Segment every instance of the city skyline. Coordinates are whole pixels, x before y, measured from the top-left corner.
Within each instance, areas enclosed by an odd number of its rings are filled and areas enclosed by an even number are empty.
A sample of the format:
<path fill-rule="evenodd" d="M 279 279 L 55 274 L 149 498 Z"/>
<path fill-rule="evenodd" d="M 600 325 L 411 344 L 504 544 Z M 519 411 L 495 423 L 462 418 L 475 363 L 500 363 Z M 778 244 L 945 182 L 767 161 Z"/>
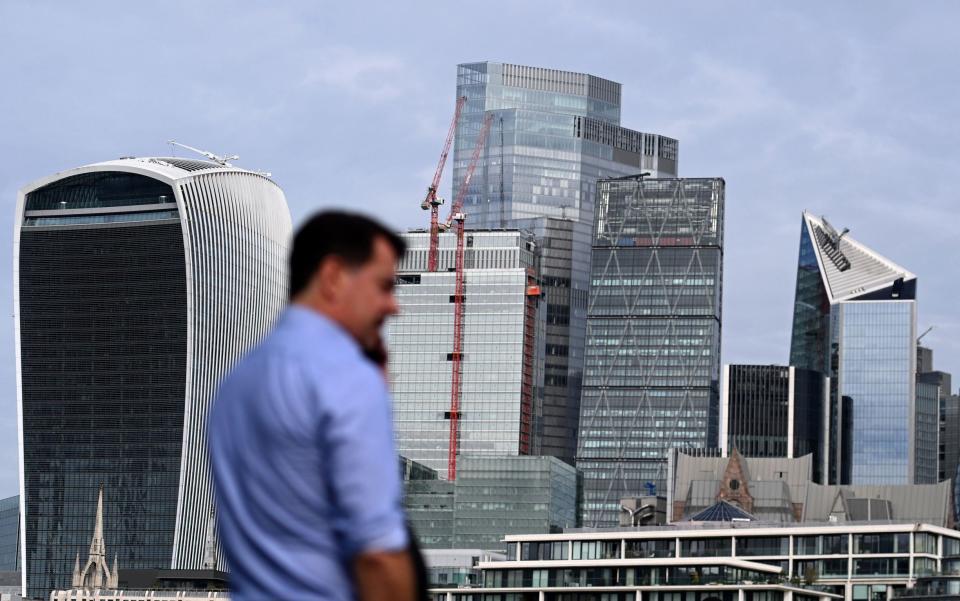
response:
<path fill-rule="evenodd" d="M 412 9 L 384 6 L 381 23 L 357 7 L 313 7 L 305 3 L 243 12 L 215 3 L 198 7 L 134 8 L 125 14 L 130 26 L 118 28 L 98 11 L 10 2 L 0 7 L 0 51 L 15 58 L 0 65 L 0 77 L 18 92 L 0 99 L 0 125 L 7 134 L 0 143 L 0 194 L 7 202 L 0 241 L 0 262 L 11 266 L 15 192 L 36 178 L 74 166 L 122 156 L 169 154 L 164 141 L 172 137 L 219 153 L 238 152 L 243 167 L 271 170 L 288 195 L 295 223 L 319 207 L 347 204 L 379 215 L 397 230 L 427 225 L 418 203 L 431 174 L 453 106 L 452 78 L 458 63 L 486 59 L 594 74 L 623 84 L 625 126 L 678 139 L 684 148 L 680 176 L 723 176 L 729 188 L 725 266 L 723 363 L 783 363 L 788 359 L 796 257 L 796 216 L 805 208 L 852 228 L 854 237 L 911 267 L 922 284 L 918 329 L 936 326 L 924 342 L 936 351 L 936 369 L 960 373 L 960 323 L 953 307 L 958 285 L 949 268 L 955 264 L 953 196 L 947 177 L 959 154 L 950 144 L 957 132 L 948 73 L 956 44 L 947 28 L 958 7 L 934 2 L 906 14 L 892 3 L 872 6 L 869 14 L 851 7 L 783 8 L 750 3 L 688 11 L 650 6 L 642 16 L 627 3 L 596 7 L 542 3 L 459 16 L 454 8 Z M 0 498 L 17 493 L 16 418 L 12 319 L 0 331 Z M 476 30 L 499 28 L 498 44 L 458 35 L 470 18 L 479 20 Z M 554 32 L 576 26 L 585 43 L 559 49 Z M 0 305 L 12 316 L 12 279 L 8 270 L 0 286 Z M 739 33 L 745 20 L 766 19 L 772 32 Z M 45 24 L 43 49 L 28 41 L 38 21 Z M 448 22 L 415 42 L 409 31 Z M 249 88 L 249 73 L 262 74 L 264 93 Z M 758 290 L 754 277 L 758 271 L 769 275 Z M 371 136 L 394 141 L 373 148 Z M 236 40 L 244 40 L 243 49 L 224 52 Z M 448 198 L 452 178 L 448 173 L 442 188 Z M 542 17 L 543 31 L 528 25 Z M 91 72 L 91 63 L 112 66 Z M 316 43 L 318 29 L 328 36 Z"/>

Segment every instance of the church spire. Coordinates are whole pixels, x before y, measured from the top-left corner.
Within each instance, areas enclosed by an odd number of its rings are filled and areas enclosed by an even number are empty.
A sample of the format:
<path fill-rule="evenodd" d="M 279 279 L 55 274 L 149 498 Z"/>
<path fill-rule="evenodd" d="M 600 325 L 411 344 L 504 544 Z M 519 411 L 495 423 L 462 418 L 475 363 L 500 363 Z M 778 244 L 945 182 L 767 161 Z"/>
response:
<path fill-rule="evenodd" d="M 105 588 L 116 588 L 117 576 L 117 560 L 115 556 L 113 573 L 107 564 L 104 536 L 103 487 L 101 483 L 98 495 L 97 509 L 94 532 L 91 540 L 89 557 L 84 567 L 81 571 L 78 557 L 73 580 L 73 587 L 93 590 Z"/>
<path fill-rule="evenodd" d="M 105 558 L 105 544 L 103 534 L 103 485 L 102 482 L 99 489 L 95 529 L 90 548 L 90 556 L 93 557 Z"/>

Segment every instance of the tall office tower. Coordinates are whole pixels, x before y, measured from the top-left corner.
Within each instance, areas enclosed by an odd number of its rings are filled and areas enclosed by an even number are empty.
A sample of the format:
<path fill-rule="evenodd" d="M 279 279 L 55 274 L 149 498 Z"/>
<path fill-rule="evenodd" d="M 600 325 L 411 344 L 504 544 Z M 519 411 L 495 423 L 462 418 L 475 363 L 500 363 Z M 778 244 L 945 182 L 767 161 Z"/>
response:
<path fill-rule="evenodd" d="M 21 493 L 25 519 L 22 562 L 28 595 L 44 598 L 50 590 L 68 588 L 76 554 L 89 543 L 92 525 L 87 515 L 101 485 L 112 491 L 103 510 L 109 533 L 106 542 L 126 568 L 201 568 L 212 495 L 204 438 L 208 407 L 219 380 L 239 355 L 265 333 L 286 301 L 285 253 L 291 222 L 282 190 L 264 175 L 211 162 L 173 158 L 120 159 L 73 169 L 37 181 L 20 191 L 16 214 L 14 274 Z"/>
<path fill-rule="evenodd" d="M 960 461 L 960 396 L 952 394 L 952 374 L 934 369 L 933 349 L 917 345 L 917 398 L 935 399 L 938 407 L 939 418 L 938 463 L 938 481 L 954 478 Z"/>
<path fill-rule="evenodd" d="M 652 482 L 660 492 L 665 490 L 667 452 L 672 448 L 703 448 L 717 446 L 720 355 L 724 188 L 723 179 L 658 179 L 622 178 L 599 182 L 593 245 L 583 388 L 579 425 L 577 468 L 584 472 L 582 522 L 585 527 L 617 526 L 620 498 L 643 496 Z"/>
<path fill-rule="evenodd" d="M 20 548 L 20 514 L 19 497 L 15 496 L 0 500 L 0 572 L 15 572 L 20 570 L 19 552 Z"/>
<path fill-rule="evenodd" d="M 536 247 L 532 235 L 502 229 L 498 231 L 467 231 L 465 243 L 465 291 L 462 371 L 458 447 L 461 454 L 495 456 L 530 454 L 534 445 L 534 419 L 542 386 L 542 371 L 538 371 L 538 334 L 542 328 L 536 265 Z M 390 353 L 390 377 L 393 394 L 394 424 L 399 454 L 435 470 L 446 479 L 449 451 L 455 280 L 454 264 L 457 238 L 452 232 L 440 236 L 439 266 L 436 272 L 427 271 L 429 232 L 411 232 L 403 235 L 409 249 L 399 265 L 396 294 L 401 313 L 387 322 L 385 337 Z"/>
<path fill-rule="evenodd" d="M 723 369 L 721 390 L 720 443 L 724 457 L 734 448 L 746 457 L 801 457 L 807 454 L 813 454 L 813 479 L 819 482 L 818 472 L 822 442 L 828 438 L 823 431 L 825 380 L 821 373 L 792 366 L 727 364 Z"/>
<path fill-rule="evenodd" d="M 573 282 L 587 280 L 589 273 L 589 255 L 573 252 L 573 241 L 576 222 L 566 219 L 543 218 L 538 220 L 533 231 L 539 242 L 541 291 L 546 304 L 543 335 L 544 343 L 544 380 L 542 409 L 536 419 L 537 437 L 541 444 L 536 453 L 554 456 L 572 465 L 575 459 L 579 414 L 579 399 L 582 377 L 583 328 L 571 328 L 571 321 L 585 318 L 588 293 L 586 289 L 574 287 Z"/>
<path fill-rule="evenodd" d="M 916 395 L 916 276 L 847 235 L 847 230 L 838 233 L 826 220 L 805 212 L 802 220 L 790 364 L 819 371 L 830 379 L 830 438 L 827 450 L 828 482 L 844 484 L 889 484 L 932 483 L 936 482 L 937 424 L 936 402 Z"/>
<path fill-rule="evenodd" d="M 459 64 L 457 75 L 457 96 L 468 98 L 456 131 L 453 161 L 453 190 L 457 190 L 464 176 L 484 119 L 492 114 L 491 129 L 478 167 L 466 192 L 464 208 L 467 228 L 522 228 L 537 232 L 549 266 L 544 282 L 551 350 L 557 354 L 548 357 L 544 409 L 544 452 L 571 462 L 575 448 L 576 416 L 579 412 L 586 316 L 585 301 L 589 290 L 588 269 L 597 179 L 647 172 L 656 177 L 676 177 L 678 142 L 665 136 L 643 133 L 620 126 L 621 84 L 591 75 L 559 70 L 491 62 Z"/>
<path fill-rule="evenodd" d="M 939 449 L 939 466 L 938 481 L 955 478 L 960 464 L 960 394 L 950 394 L 940 398 Z"/>

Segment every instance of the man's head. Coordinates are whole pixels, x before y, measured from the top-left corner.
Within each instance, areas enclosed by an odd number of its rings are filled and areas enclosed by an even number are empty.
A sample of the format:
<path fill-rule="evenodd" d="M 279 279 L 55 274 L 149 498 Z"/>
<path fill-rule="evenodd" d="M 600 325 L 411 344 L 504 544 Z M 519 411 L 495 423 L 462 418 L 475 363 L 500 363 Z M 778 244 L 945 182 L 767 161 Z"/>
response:
<path fill-rule="evenodd" d="M 406 248 L 401 238 L 380 224 L 368 218 L 355 214 L 331 211 L 317 214 L 304 224 L 296 233 L 290 258 L 290 302 L 310 307 L 339 323 L 366 349 L 375 348 L 379 343 L 379 330 L 386 317 L 397 313 L 398 308 L 393 294 L 396 264 Z"/>

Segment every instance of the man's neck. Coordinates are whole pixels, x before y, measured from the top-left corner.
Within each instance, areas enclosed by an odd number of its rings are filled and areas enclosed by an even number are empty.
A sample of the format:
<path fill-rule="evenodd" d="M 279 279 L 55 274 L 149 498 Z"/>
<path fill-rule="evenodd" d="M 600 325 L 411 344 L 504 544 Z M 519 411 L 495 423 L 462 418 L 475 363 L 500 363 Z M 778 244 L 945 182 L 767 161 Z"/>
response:
<path fill-rule="evenodd" d="M 321 301 L 307 298 L 293 298 L 290 303 L 293 306 L 311 311 L 322 316 L 335 324 L 345 333 L 358 344 L 362 345 L 361 343 L 346 325 L 342 319 L 338 317 L 338 313 L 326 304 Z"/>

